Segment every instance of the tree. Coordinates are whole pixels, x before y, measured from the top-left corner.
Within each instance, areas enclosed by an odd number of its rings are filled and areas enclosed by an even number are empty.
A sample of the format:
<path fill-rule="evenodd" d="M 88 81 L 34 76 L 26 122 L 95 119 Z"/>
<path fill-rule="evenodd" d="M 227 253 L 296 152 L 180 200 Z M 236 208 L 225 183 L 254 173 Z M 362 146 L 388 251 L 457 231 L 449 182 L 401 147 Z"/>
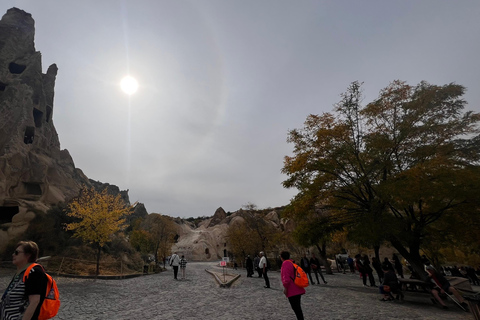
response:
<path fill-rule="evenodd" d="M 246 223 L 243 221 L 230 225 L 227 231 L 226 237 L 228 240 L 230 249 L 234 256 L 244 258 L 249 254 L 253 254 L 257 251 L 260 246 L 260 242 L 256 234 L 252 230 L 248 228 Z M 248 241 L 245 240 L 248 239 Z"/>
<path fill-rule="evenodd" d="M 66 224 L 66 230 L 70 230 L 74 231 L 74 237 L 80 238 L 85 242 L 94 246 L 97 250 L 96 275 L 99 275 L 99 264 L 101 251 L 105 244 L 110 241 L 111 236 L 124 228 L 125 217 L 133 212 L 133 206 L 125 204 L 120 195 L 114 196 L 108 193 L 106 189 L 99 193 L 94 188 L 88 189 L 85 186 L 81 191 L 80 196 L 72 200 L 67 207 L 67 215 L 78 221 Z"/>
<path fill-rule="evenodd" d="M 328 222 L 340 218 L 351 231 L 360 223 L 369 221 L 377 243 L 387 239 L 418 272 L 423 275 L 420 250 L 430 227 L 449 216 L 455 217 L 474 205 L 479 192 L 479 184 L 474 177 L 480 157 L 480 140 L 478 126 L 480 115 L 471 111 L 463 112 L 466 103 L 462 98 L 465 88 L 455 84 L 437 86 L 422 82 L 414 87 L 399 81 L 395 81 L 380 92 L 378 99 L 366 106 L 362 106 L 361 83 L 353 82 L 334 110 L 335 114 L 312 115 L 308 116 L 303 129 L 290 131 L 288 141 L 294 144 L 294 156 L 285 158 L 283 171 L 290 177 L 283 183 L 286 188 L 296 187 L 300 192 L 292 202 L 293 207 L 307 203 L 311 208 L 320 203 L 327 210 L 334 212 Z"/>
<path fill-rule="evenodd" d="M 146 217 L 143 226 L 150 235 L 152 240 L 153 248 L 152 247 L 155 258 L 155 260 L 158 264 L 158 256 L 161 255 L 163 262 L 171 251 L 171 248 L 174 243 L 177 232 L 177 228 L 175 223 L 170 217 L 162 215 L 156 213 L 152 213 Z"/>

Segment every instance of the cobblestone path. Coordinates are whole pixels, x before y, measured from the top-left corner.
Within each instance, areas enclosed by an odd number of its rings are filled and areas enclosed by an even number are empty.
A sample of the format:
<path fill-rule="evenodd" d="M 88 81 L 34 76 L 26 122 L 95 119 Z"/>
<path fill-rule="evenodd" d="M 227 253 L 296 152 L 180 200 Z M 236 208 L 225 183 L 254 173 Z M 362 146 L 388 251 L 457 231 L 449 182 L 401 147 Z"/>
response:
<path fill-rule="evenodd" d="M 244 270 L 228 270 L 229 273 L 239 273 L 243 275 L 229 288 L 219 288 L 212 275 L 208 274 L 204 269 L 213 269 L 222 270 L 212 263 L 200 262 L 190 262 L 187 266 L 187 279 L 175 281 L 171 270 L 158 274 L 123 280 L 102 280 L 57 278 L 62 304 L 59 314 L 55 319 L 61 320 L 102 319 L 130 320 L 151 319 L 196 319 L 221 319 L 290 320 L 295 318 L 287 299 L 283 295 L 279 272 L 269 272 L 272 289 L 265 289 L 263 278 L 247 278 Z M 473 319 L 472 314 L 464 312 L 454 306 L 452 302 L 446 302 L 451 309 L 445 311 L 433 305 L 427 295 L 406 293 L 405 302 L 379 302 L 380 297 L 376 288 L 364 288 L 358 275 L 344 274 L 326 275 L 327 285 L 312 285 L 307 288 L 307 293 L 302 298 L 302 306 L 306 320 L 326 319 L 376 319 L 380 320 L 393 319 Z M 0 276 L 0 290 L 5 289 L 11 277 Z"/>

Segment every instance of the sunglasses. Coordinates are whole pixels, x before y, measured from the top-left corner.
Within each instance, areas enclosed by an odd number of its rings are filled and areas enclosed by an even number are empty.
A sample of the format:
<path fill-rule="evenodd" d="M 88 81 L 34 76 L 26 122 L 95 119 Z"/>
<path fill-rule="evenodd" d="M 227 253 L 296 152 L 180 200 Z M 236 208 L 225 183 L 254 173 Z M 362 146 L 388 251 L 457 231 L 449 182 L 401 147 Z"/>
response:
<path fill-rule="evenodd" d="M 14 255 L 17 255 L 21 253 L 25 253 L 22 251 L 15 250 L 14 253 Z"/>

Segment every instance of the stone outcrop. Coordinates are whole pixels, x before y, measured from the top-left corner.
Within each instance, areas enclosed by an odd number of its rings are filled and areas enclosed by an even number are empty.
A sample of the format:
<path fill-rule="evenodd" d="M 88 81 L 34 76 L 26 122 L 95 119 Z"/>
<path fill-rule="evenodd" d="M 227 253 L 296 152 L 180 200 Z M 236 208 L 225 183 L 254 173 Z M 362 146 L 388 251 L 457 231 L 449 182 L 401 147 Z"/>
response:
<path fill-rule="evenodd" d="M 76 168 L 72 158 L 67 150 L 61 150 L 58 136 L 53 123 L 54 103 L 54 88 L 58 68 L 54 63 L 49 67 L 46 73 L 42 73 L 41 53 L 34 49 L 34 21 L 30 14 L 13 7 L 0 20 L 0 228 L 0 252 L 8 242 L 24 232 L 28 226 L 28 222 L 32 219 L 38 211 L 47 211 L 50 206 L 65 201 L 78 194 L 79 189 L 84 185 L 90 186 L 90 182 L 80 169 Z"/>
<path fill-rule="evenodd" d="M 223 208 L 222 209 L 221 207 L 217 209 L 213 217 L 209 223 L 208 227 L 212 227 L 219 224 L 220 223 L 227 217 L 227 215 Z"/>
<path fill-rule="evenodd" d="M 213 261 L 218 260 L 227 255 L 230 250 L 227 235 L 228 228 L 235 228 L 249 218 L 251 219 L 257 213 L 251 213 L 243 210 L 239 210 L 229 215 L 227 215 L 223 209 L 219 208 L 215 212 L 214 216 L 198 223 L 198 226 L 181 219 L 174 220 L 178 226 L 178 242 L 172 246 L 172 250 L 185 255 L 188 260 L 199 261 Z M 293 221 L 286 219 L 279 219 L 279 211 L 283 208 L 276 208 L 263 217 L 264 221 L 281 230 L 293 230 L 294 226 Z"/>

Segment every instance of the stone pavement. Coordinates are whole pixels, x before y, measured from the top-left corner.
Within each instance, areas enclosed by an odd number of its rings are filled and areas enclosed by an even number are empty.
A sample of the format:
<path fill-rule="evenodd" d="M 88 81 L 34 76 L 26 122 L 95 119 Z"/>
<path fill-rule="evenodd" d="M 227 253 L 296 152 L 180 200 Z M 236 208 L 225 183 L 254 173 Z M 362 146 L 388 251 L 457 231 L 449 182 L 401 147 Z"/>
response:
<path fill-rule="evenodd" d="M 230 288 L 220 288 L 212 276 L 204 269 L 216 269 L 221 272 L 221 268 L 210 262 L 188 262 L 187 267 L 187 280 L 173 280 L 173 273 L 171 269 L 163 273 L 122 280 L 104 280 L 56 278 L 60 292 L 62 304 L 59 314 L 54 318 L 59 320 L 104 319 L 134 320 L 147 319 L 256 319 L 290 320 L 296 318 L 283 292 L 279 272 L 269 272 L 272 289 L 265 289 L 263 278 L 247 278 L 245 270 L 228 270 L 229 273 L 238 273 L 242 275 Z M 307 320 L 328 319 L 381 319 L 473 319 L 472 313 L 466 313 L 453 305 L 450 301 L 446 302 L 450 309 L 445 311 L 433 305 L 427 295 L 406 293 L 405 302 L 379 302 L 380 297 L 376 288 L 364 288 L 358 275 L 337 274 L 326 275 L 327 285 L 312 285 L 307 288 L 307 293 L 302 298 L 302 307 Z M 4 290 L 12 276 L 0 276 L 0 290 Z"/>

